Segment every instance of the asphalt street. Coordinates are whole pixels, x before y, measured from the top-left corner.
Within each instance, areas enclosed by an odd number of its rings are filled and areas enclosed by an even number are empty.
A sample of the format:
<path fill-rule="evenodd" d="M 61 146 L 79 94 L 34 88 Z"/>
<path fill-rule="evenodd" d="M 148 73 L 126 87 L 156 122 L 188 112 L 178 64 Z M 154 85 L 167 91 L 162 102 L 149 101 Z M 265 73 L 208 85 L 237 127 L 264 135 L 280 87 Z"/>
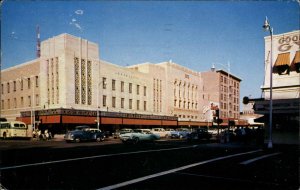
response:
<path fill-rule="evenodd" d="M 122 145 L 119 140 L 111 139 L 101 143 L 66 143 L 62 141 L 47 141 L 43 142 L 23 141 L 0 141 L 1 158 L 0 173 L 1 185 L 7 189 L 219 189 L 279 189 L 290 190 L 299 189 L 299 151 L 298 146 L 288 145 L 277 145 L 271 150 L 260 147 L 235 143 L 221 144 L 208 141 L 188 143 L 184 141 L 170 140 L 153 143 L 143 143 L 136 145 Z"/>

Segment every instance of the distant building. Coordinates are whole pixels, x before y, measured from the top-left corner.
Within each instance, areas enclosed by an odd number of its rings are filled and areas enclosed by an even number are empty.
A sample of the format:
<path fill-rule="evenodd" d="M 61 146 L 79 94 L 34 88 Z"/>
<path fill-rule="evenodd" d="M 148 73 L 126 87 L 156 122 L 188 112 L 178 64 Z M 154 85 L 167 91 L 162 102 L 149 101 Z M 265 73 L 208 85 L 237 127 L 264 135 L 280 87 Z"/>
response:
<path fill-rule="evenodd" d="M 224 125 L 229 123 L 229 120 L 236 121 L 240 118 L 240 85 L 241 79 L 234 75 L 223 70 L 218 70 L 212 69 L 211 71 L 203 72 L 201 74 L 203 81 L 203 85 L 201 90 L 201 94 L 200 98 L 201 106 L 203 109 L 203 117 L 206 117 L 206 120 L 212 120 L 212 114 L 204 114 L 207 112 L 212 112 L 211 106 L 217 106 L 219 110 L 219 117 L 224 121 Z"/>
<path fill-rule="evenodd" d="M 272 73 L 273 83 L 272 87 L 273 101 L 273 137 L 275 142 L 293 142 L 298 143 L 299 134 L 300 118 L 299 112 L 300 106 L 300 48 L 299 50 L 300 42 L 300 30 L 290 32 L 276 35 L 273 35 L 273 52 L 272 61 L 273 69 Z M 264 115 L 265 116 L 259 120 L 269 126 L 270 79 L 271 40 L 269 36 L 265 38 L 265 77 L 263 86 L 261 87 L 264 99 L 262 100 L 255 101 L 255 113 Z"/>
<path fill-rule="evenodd" d="M 1 116 L 11 120 L 19 120 L 36 125 L 41 128 L 49 128 L 59 131 L 71 129 L 80 124 L 85 124 L 97 126 L 98 121 L 101 129 L 112 131 L 119 128 L 126 127 L 136 128 L 141 127 L 176 127 L 180 126 L 195 127 L 211 125 L 211 118 L 203 117 L 203 107 L 210 105 L 210 101 L 220 103 L 223 117 L 239 118 L 239 85 L 240 79 L 230 74 L 230 86 L 227 94 L 228 84 L 227 73 L 223 71 L 218 71 L 214 73 L 218 83 L 211 83 L 210 86 L 216 86 L 219 99 L 208 98 L 210 91 L 205 88 L 210 84 L 204 81 L 206 75 L 179 65 L 170 61 L 155 64 L 151 63 L 146 63 L 124 67 L 119 66 L 100 59 L 98 45 L 87 40 L 67 34 L 62 34 L 42 41 L 41 46 L 40 57 L 34 60 L 16 66 L 1 70 Z"/>

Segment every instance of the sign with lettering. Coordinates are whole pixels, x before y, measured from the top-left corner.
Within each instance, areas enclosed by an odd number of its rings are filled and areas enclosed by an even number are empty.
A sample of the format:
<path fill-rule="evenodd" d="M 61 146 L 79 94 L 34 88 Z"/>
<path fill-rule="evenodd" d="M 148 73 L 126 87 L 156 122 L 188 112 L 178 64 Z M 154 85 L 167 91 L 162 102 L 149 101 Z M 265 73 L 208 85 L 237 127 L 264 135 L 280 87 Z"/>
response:
<path fill-rule="evenodd" d="M 291 46 L 296 45 L 300 46 L 300 35 L 298 34 L 291 36 L 284 36 L 280 38 L 279 37 L 278 44 L 279 42 L 278 50 L 282 52 L 287 51 L 288 51 L 293 47 Z"/>

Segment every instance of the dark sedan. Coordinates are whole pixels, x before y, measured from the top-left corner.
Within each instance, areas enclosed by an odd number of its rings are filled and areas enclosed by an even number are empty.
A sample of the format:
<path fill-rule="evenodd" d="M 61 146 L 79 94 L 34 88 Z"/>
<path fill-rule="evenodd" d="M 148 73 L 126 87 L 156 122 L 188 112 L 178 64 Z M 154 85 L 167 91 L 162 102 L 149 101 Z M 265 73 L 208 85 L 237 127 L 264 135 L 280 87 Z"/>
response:
<path fill-rule="evenodd" d="M 73 142 L 90 141 L 95 141 L 99 142 L 104 140 L 105 136 L 103 132 L 100 130 L 96 128 L 92 128 L 88 126 L 77 126 L 75 130 L 67 132 L 65 135 L 64 140 L 65 138 L 66 142 Z"/>
<path fill-rule="evenodd" d="M 195 129 L 194 131 L 187 135 L 187 139 L 188 141 L 197 140 L 201 140 L 205 139 L 206 140 L 210 140 L 212 138 L 212 134 L 208 132 L 208 130 L 204 128 L 197 128 L 199 129 Z"/>

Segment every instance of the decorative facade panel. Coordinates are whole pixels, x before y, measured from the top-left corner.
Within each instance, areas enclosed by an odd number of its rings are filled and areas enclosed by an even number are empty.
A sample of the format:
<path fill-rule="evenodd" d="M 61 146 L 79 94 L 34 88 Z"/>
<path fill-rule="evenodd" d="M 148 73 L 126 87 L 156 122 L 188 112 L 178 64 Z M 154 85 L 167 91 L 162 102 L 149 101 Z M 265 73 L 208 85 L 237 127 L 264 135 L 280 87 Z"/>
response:
<path fill-rule="evenodd" d="M 59 69 L 58 64 L 59 66 L 59 60 L 57 56 L 55 59 L 56 76 L 56 103 L 59 104 L 59 83 L 60 85 L 59 76 Z"/>
<path fill-rule="evenodd" d="M 75 77 L 75 84 L 74 82 L 75 86 L 75 104 L 79 104 L 80 100 L 80 83 L 79 68 L 79 58 L 75 57 L 74 60 Z"/>
<path fill-rule="evenodd" d="M 86 63 L 84 59 L 81 59 L 81 102 L 82 104 L 86 104 Z"/>
<path fill-rule="evenodd" d="M 91 69 L 92 65 L 90 60 L 88 60 L 87 63 L 87 99 L 88 105 L 91 105 L 92 103 L 92 67 Z"/>

